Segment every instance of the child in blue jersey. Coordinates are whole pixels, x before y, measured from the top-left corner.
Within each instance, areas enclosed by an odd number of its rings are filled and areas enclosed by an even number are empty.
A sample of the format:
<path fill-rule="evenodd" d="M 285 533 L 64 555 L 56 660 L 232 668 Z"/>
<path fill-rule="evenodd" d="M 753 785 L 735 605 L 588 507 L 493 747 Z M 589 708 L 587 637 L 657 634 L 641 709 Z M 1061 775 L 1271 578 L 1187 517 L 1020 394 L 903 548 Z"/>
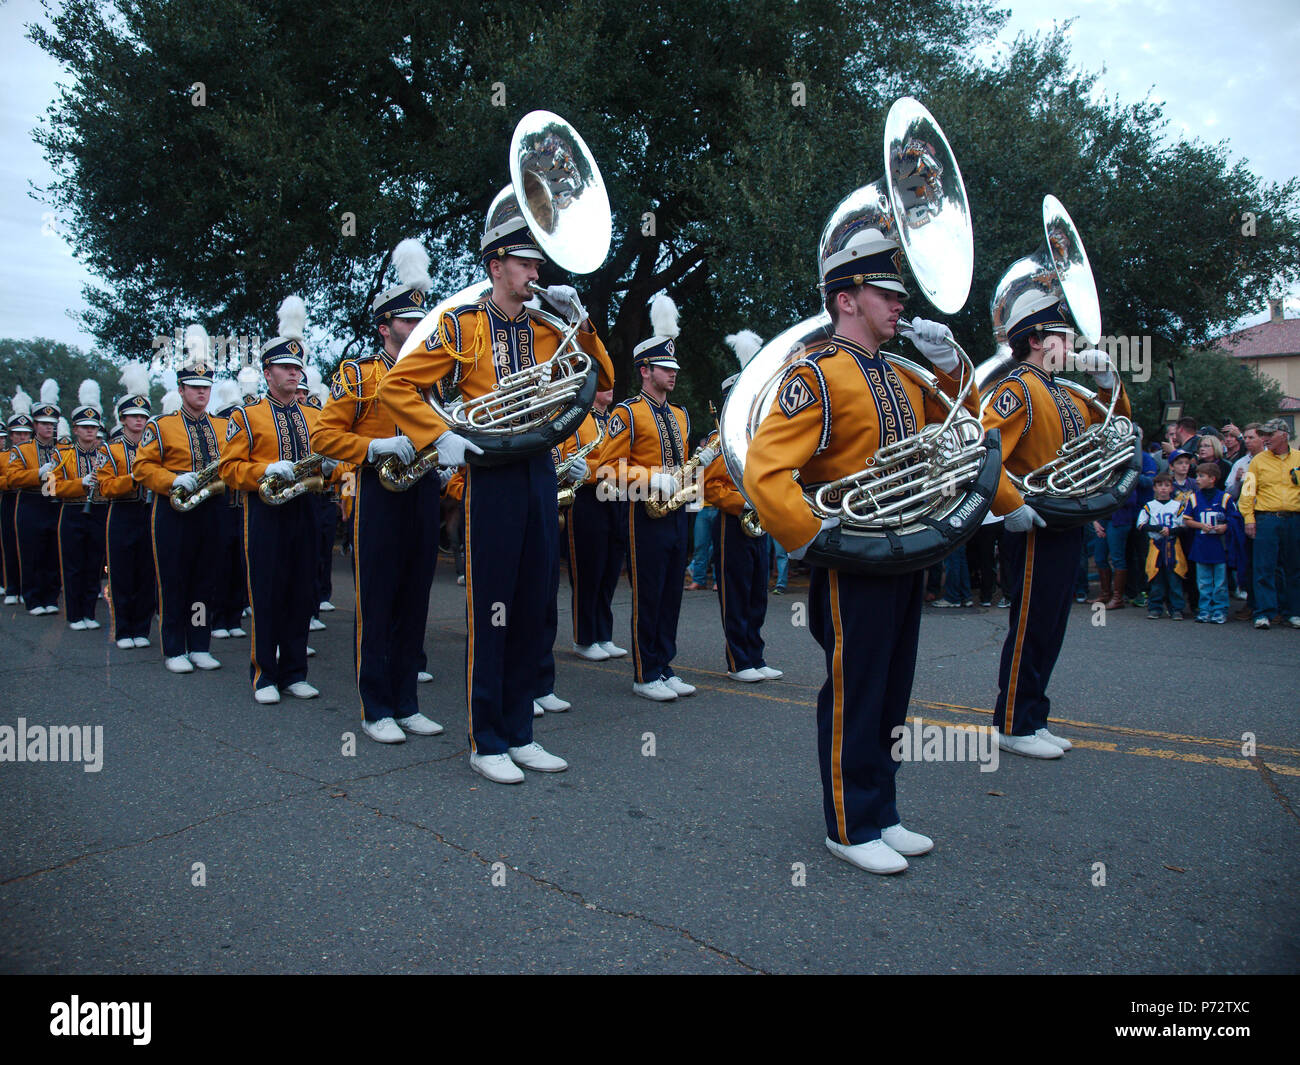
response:
<path fill-rule="evenodd" d="M 1168 616 L 1178 621 L 1183 617 L 1184 602 L 1180 587 L 1181 579 L 1187 572 L 1187 562 L 1175 533 L 1183 524 L 1183 505 L 1172 498 L 1173 479 L 1169 473 L 1160 473 L 1153 478 L 1154 498 L 1143 506 L 1137 517 L 1137 529 L 1145 530 L 1150 542 L 1145 567 L 1148 580 L 1148 618 L 1157 619 L 1164 616 L 1167 601 Z"/>
<path fill-rule="evenodd" d="M 1225 624 L 1228 601 L 1226 577 L 1227 555 L 1225 547 L 1229 515 L 1236 511 L 1231 499 L 1217 484 L 1221 471 L 1216 463 L 1206 462 L 1197 467 L 1196 477 L 1197 487 L 1185 507 L 1184 526 L 1195 531 L 1189 557 L 1196 564 L 1199 606 L 1196 621 Z"/>

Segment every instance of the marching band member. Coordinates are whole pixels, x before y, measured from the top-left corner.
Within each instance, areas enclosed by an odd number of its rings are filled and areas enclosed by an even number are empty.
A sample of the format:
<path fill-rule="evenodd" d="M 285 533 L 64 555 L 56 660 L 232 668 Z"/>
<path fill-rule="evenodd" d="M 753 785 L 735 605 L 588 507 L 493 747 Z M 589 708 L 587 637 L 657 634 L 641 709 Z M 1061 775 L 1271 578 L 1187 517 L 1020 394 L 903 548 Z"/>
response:
<path fill-rule="evenodd" d="M 983 426 L 1001 431 L 1003 470 L 991 512 L 1005 517 L 1001 556 L 1010 586 L 1009 628 L 1000 659 L 999 692 L 993 716 L 1002 749 L 1031 758 L 1056 759 L 1073 745 L 1047 730 L 1050 701 L 1045 691 L 1065 638 L 1082 544 L 1082 528 L 1050 529 L 1007 478 L 1008 471 L 1020 477 L 1054 459 L 1063 443 L 1076 437 L 1101 416 L 1056 383 L 1053 368 L 1062 368 L 1073 348 L 1075 325 L 1067 303 L 1060 296 L 1031 289 L 1014 302 L 1007 316 L 1007 337 L 1018 365 L 996 386 L 984 411 Z M 1103 404 L 1108 404 L 1113 388 L 1122 389 L 1115 408 L 1117 416 L 1130 414 L 1129 399 L 1104 353 L 1092 349 L 1073 356 L 1075 366 L 1093 375 Z"/>
<path fill-rule="evenodd" d="M 4 605 L 14 605 L 18 603 L 22 588 L 17 533 L 15 522 L 15 509 L 18 497 L 17 486 L 11 484 L 9 479 L 11 454 L 32 438 L 31 399 L 19 386 L 11 402 L 12 410 L 8 422 L 10 445 L 0 462 L 0 487 L 4 491 L 0 499 L 0 548 L 3 552 L 6 579 Z"/>
<path fill-rule="evenodd" d="M 329 602 L 334 534 L 337 524 L 337 507 L 333 499 L 333 491 L 341 475 L 338 460 L 331 460 L 332 473 L 326 478 L 327 490 L 309 494 L 316 534 L 313 555 L 314 560 L 313 577 L 316 589 L 308 632 L 323 630 L 328 626 L 318 617 L 328 603 L 329 610 L 335 609 Z M 315 435 L 318 416 L 324 404 L 316 397 L 314 386 L 321 383 L 320 371 L 308 361 L 295 391 L 296 399 L 307 423 L 309 434 Z"/>
<path fill-rule="evenodd" d="M 769 553 L 767 535 L 751 536 L 743 529 L 742 517 L 748 505 L 730 476 L 723 457 L 719 454 L 706 468 L 703 477 L 703 499 L 719 511 L 721 519 L 713 526 L 714 553 L 718 574 L 718 590 L 725 640 L 728 676 L 735 680 L 750 683 L 782 677 L 783 672 L 765 664 L 761 631 L 767 610 Z M 743 368 L 762 347 L 762 340 L 750 330 L 725 337 Z M 734 374 L 722 383 L 723 399 L 739 375 Z"/>
<path fill-rule="evenodd" d="M 610 468 L 625 462 L 634 498 L 628 508 L 628 553 L 631 559 L 634 693 L 653 701 L 668 701 L 693 694 L 696 688 L 678 678 L 672 669 L 688 548 L 687 516 L 684 507 L 658 518 L 648 517 L 644 500 L 649 492 L 668 499 L 679 487 L 675 474 L 688 459 L 689 417 L 685 408 L 668 403 L 678 374 L 674 340 L 679 333 L 677 308 L 669 296 L 661 293 L 651 305 L 651 322 L 655 335 L 635 346 L 633 364 L 640 376 L 641 393 L 615 407 L 609 421 L 607 438 L 600 451 L 600 467 Z"/>
<path fill-rule="evenodd" d="M 389 491 L 382 484 L 375 466 L 390 454 L 406 465 L 415 458 L 415 449 L 379 400 L 379 389 L 414 327 L 427 314 L 428 254 L 417 240 L 400 241 L 392 256 L 401 283 L 380 293 L 372 302 L 371 315 L 379 346 L 374 352 L 342 363 L 334 377 L 328 401 L 317 419 L 315 450 L 355 467 L 343 493 L 351 508 L 355 596 L 354 665 L 364 733 L 379 743 L 401 743 L 408 734 L 430 736 L 443 732 L 442 726 L 418 711 L 417 676 L 423 668 L 423 645 L 430 593 L 438 551 L 440 481 L 436 470 L 426 474 L 404 492 Z"/>
<path fill-rule="evenodd" d="M 594 661 L 626 656 L 628 652 L 613 642 L 612 597 L 622 570 L 625 554 L 626 501 L 601 496 L 611 494 L 597 488 L 596 460 L 598 450 L 571 472 L 575 490 L 566 523 L 568 546 L 568 574 L 571 588 L 574 650 L 581 657 Z M 565 447 L 565 457 L 588 443 L 602 430 L 607 433 L 613 389 L 596 393 L 593 409 Z"/>
<path fill-rule="evenodd" d="M 151 410 L 147 370 L 141 362 L 130 362 L 123 370 L 120 381 L 127 393 L 115 405 L 115 415 L 121 429 L 120 435 L 106 446 L 106 459 L 97 472 L 99 496 L 109 502 L 106 529 L 111 635 L 120 649 L 149 647 L 149 632 L 157 603 L 157 589 L 149 526 L 150 510 L 149 492 L 131 476 L 135 460 Z"/>
<path fill-rule="evenodd" d="M 73 630 L 97 629 L 101 626 L 95 615 L 105 557 L 105 528 L 107 509 L 105 501 L 97 492 L 97 471 L 106 459 L 106 452 L 99 441 L 102 419 L 99 384 L 87 379 L 79 386 L 79 405 L 71 412 L 76 445 L 60 451 L 60 462 L 52 474 L 54 495 L 62 502 L 58 531 L 61 576 L 64 592 L 65 614 Z"/>
<path fill-rule="evenodd" d="M 539 639 L 546 618 L 546 582 L 538 579 L 555 555 L 558 526 L 555 473 L 550 454 L 544 451 L 492 466 L 469 466 L 465 490 L 467 561 L 467 685 L 472 769 L 497 783 L 520 783 L 524 778 L 519 766 L 545 772 L 563 771 L 568 765 L 533 741 L 533 696 L 545 650 Z M 532 238 L 516 199 L 506 190 L 489 209 L 479 253 L 492 283 L 492 293 L 482 301 L 452 309 L 441 321 L 437 334 L 402 358 L 380 384 L 380 398 L 416 450 L 435 443 L 443 465 L 459 466 L 480 448 L 452 431 L 422 396 L 454 371 L 461 394 L 468 402 L 489 392 L 502 375 L 552 359 L 561 335 L 550 326 L 531 318 L 524 307 L 544 256 Z M 571 287 L 553 285 L 544 296 L 567 320 L 582 323 L 575 339 L 598 366 L 598 388 L 612 388 L 613 372 L 607 354 Z"/>
<path fill-rule="evenodd" d="M 240 492 L 224 492 L 219 506 L 214 509 L 217 526 L 215 557 L 214 603 L 211 620 L 213 639 L 225 639 L 246 636 L 240 625 L 243 611 L 247 604 L 247 583 L 243 545 L 243 499 Z M 241 384 L 225 378 L 214 383 L 210 406 L 216 415 L 228 423 L 235 410 L 241 405 Z M 241 374 L 252 367 L 241 367 Z"/>
<path fill-rule="evenodd" d="M 315 527 L 313 502 L 304 493 L 279 505 L 269 505 L 257 494 L 261 480 L 270 474 L 291 481 L 295 476 L 294 465 L 309 458 L 313 452 L 308 421 L 296 399 L 296 387 L 304 371 L 306 309 L 301 297 L 287 296 L 278 311 L 279 335 L 263 345 L 260 354 L 269 393 L 257 402 L 237 408 L 229 420 L 219 468 L 227 488 L 244 493 L 244 542 L 252 618 L 250 674 L 255 700 L 260 704 L 278 704 L 282 690 L 295 698 L 315 698 L 319 691 L 307 682 L 307 630 L 315 603 Z"/>
<path fill-rule="evenodd" d="M 219 532 L 218 508 L 225 504 L 218 498 L 210 498 L 183 513 L 169 503 L 173 490 L 195 491 L 201 475 L 217 463 L 227 422 L 207 413 L 214 372 L 208 353 L 208 335 L 201 326 L 191 325 L 185 329 L 185 361 L 176 373 L 177 391 L 163 396 L 163 413 L 147 422 L 130 471 L 135 481 L 153 493 L 150 515 L 150 531 L 158 589 L 159 629 L 166 670 L 179 674 L 220 668 L 221 663 L 210 654 L 212 609 L 216 598 L 217 569 L 213 566 Z"/>
<path fill-rule="evenodd" d="M 917 432 L 925 423 L 941 421 L 947 412 L 908 372 L 893 367 L 879 352 L 894 335 L 903 306 L 902 254 L 896 240 L 875 228 L 858 228 L 828 247 L 821 264 L 823 293 L 836 332 L 827 345 L 790 366 L 769 412 L 748 448 L 744 482 L 764 527 L 798 560 L 822 530 L 838 524 L 838 518 L 818 519 L 802 493 L 863 469 L 879 447 Z M 882 875 L 907 869 L 906 857 L 929 852 L 933 840 L 902 827 L 896 800 L 897 763 L 891 755 L 892 729 L 903 725 L 913 679 L 922 607 L 924 572 L 869 577 L 814 564 L 809 595 L 810 629 L 825 653 L 828 677 L 818 696 L 818 743 L 828 850 L 859 868 Z M 943 341 L 947 328 L 918 318 L 913 321 L 917 346 L 934 364 L 940 387 L 954 397 L 960 383 L 951 375 L 958 358 Z M 978 399 L 973 388 L 966 405 L 977 416 Z M 791 478 L 798 471 L 803 488 Z"/>
<path fill-rule="evenodd" d="M 60 461 L 54 434 L 61 415 L 58 405 L 59 386 L 53 379 L 46 379 L 41 386 L 39 404 L 33 409 L 34 439 L 11 450 L 8 485 L 20 491 L 15 512 L 22 589 L 21 595 L 30 615 L 37 616 L 57 614 L 60 583 L 58 565 L 57 531 L 59 507 L 47 479 Z"/>
<path fill-rule="evenodd" d="M 573 705 L 555 694 L 555 673 L 554 644 L 558 630 L 559 541 L 558 534 L 555 541 L 555 553 L 550 560 L 546 573 L 546 609 L 544 625 L 539 637 L 539 643 L 544 649 L 534 690 L 533 705 L 533 717 L 543 716 L 546 711 L 557 712 L 567 712 Z M 562 444 L 551 449 L 552 464 L 558 469 L 564 450 Z"/>
<path fill-rule="evenodd" d="M 4 485 L 7 471 L 8 459 L 8 453 L 10 449 L 10 438 L 7 426 L 0 421 L 0 499 L 7 496 Z M 0 525 L 0 595 L 4 595 L 10 580 L 8 573 L 6 553 L 4 549 L 4 539 L 7 534 Z"/>

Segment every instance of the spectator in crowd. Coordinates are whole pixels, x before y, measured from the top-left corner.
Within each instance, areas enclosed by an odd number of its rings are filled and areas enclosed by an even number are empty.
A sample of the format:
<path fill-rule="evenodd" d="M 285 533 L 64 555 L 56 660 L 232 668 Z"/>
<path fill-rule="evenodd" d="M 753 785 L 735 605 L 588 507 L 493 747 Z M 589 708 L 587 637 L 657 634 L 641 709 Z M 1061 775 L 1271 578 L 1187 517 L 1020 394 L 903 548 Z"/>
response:
<path fill-rule="evenodd" d="M 775 595 L 783 595 L 787 592 L 789 561 L 787 551 L 774 538 L 770 540 L 773 551 L 773 562 L 775 569 L 775 585 L 772 590 Z"/>
<path fill-rule="evenodd" d="M 1235 508 L 1230 498 L 1218 485 L 1219 469 L 1215 462 L 1204 462 L 1198 466 L 1196 475 L 1197 487 L 1184 511 L 1183 524 L 1194 532 L 1189 558 L 1196 566 L 1199 602 L 1196 620 L 1203 623 L 1225 624 L 1228 603 L 1226 576 L 1228 557 L 1226 542 L 1229 515 Z"/>
<path fill-rule="evenodd" d="M 1189 569 L 1175 532 L 1183 523 L 1183 505 L 1172 499 L 1173 485 L 1172 475 L 1160 473 L 1153 478 L 1153 499 L 1144 505 L 1137 518 L 1137 528 L 1145 531 L 1149 543 L 1145 565 L 1148 582 L 1147 615 L 1151 620 L 1167 616 L 1175 620 L 1182 620 L 1184 604 L 1180 586 Z"/>
<path fill-rule="evenodd" d="M 966 545 L 962 545 L 943 559 L 944 573 L 943 594 L 934 603 L 935 608 L 972 607 L 970 575 Z"/>
<path fill-rule="evenodd" d="M 1162 449 L 1166 457 L 1171 457 L 1175 451 L 1181 450 L 1186 452 L 1190 455 L 1194 455 L 1199 444 L 1196 421 L 1190 417 L 1183 417 L 1177 422 L 1171 425 Z"/>
<path fill-rule="evenodd" d="M 1241 494 L 1241 507 L 1247 537 L 1255 539 L 1253 563 L 1256 629 L 1269 629 L 1271 620 L 1285 618 L 1293 628 L 1300 628 L 1300 452 L 1290 445 L 1290 428 L 1283 419 L 1278 418 L 1262 424 L 1258 434 L 1267 446 L 1252 458 Z"/>
<path fill-rule="evenodd" d="M 1196 488 L 1195 481 L 1188 475 L 1193 463 L 1193 455 L 1180 449 L 1170 455 L 1170 471 L 1173 478 L 1173 498 L 1179 502 L 1186 508 Z M 1193 568 L 1189 567 L 1189 572 L 1184 581 L 1184 596 L 1191 611 L 1196 611 L 1198 592 Z M 1177 535 L 1185 556 L 1190 552 L 1193 532 L 1185 526 L 1179 529 Z"/>
<path fill-rule="evenodd" d="M 1224 444 L 1224 456 L 1231 465 L 1244 455 L 1245 451 L 1242 436 L 1242 432 L 1234 423 L 1229 422 L 1220 429 L 1219 434 Z"/>
<path fill-rule="evenodd" d="M 1242 434 L 1243 453 L 1230 470 L 1225 489 L 1238 506 L 1250 461 L 1266 446 L 1260 435 L 1260 423 L 1248 423 Z M 1240 620 L 1250 620 L 1254 615 L 1253 562 L 1254 540 L 1248 534 L 1244 538 L 1244 546 L 1236 578 L 1240 588 L 1245 593 L 1246 603 L 1234 616 Z"/>
<path fill-rule="evenodd" d="M 1202 434 L 1197 451 L 1197 464 L 1212 463 L 1218 466 L 1220 473 L 1216 487 L 1220 489 L 1224 489 L 1232 465 L 1226 460 L 1223 442 L 1217 437 L 1211 434 Z"/>

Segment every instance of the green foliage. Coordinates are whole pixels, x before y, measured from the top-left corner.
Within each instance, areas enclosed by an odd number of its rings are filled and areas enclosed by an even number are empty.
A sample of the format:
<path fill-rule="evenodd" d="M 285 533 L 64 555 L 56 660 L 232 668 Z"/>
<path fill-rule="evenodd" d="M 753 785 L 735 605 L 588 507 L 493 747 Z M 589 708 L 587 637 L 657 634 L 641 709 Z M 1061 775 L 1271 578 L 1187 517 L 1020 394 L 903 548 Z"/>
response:
<path fill-rule="evenodd" d="M 373 341 L 365 308 L 392 279 L 388 255 L 402 236 L 422 237 L 433 255 L 434 295 L 452 294 L 480 273 L 475 258 L 484 211 L 507 179 L 507 147 L 512 126 L 528 109 L 554 109 L 580 130 L 602 168 L 614 213 L 614 246 L 604 268 L 576 282 L 616 364 L 620 395 L 635 389 L 630 350 L 649 334 L 648 301 L 666 287 L 681 305 L 683 371 L 678 396 L 704 426 L 706 401 L 735 364 L 722 336 L 746 327 L 768 337 L 818 310 L 816 246 L 826 216 L 845 193 L 882 175 L 881 132 L 888 103 L 902 94 L 917 96 L 939 117 L 963 170 L 975 219 L 976 269 L 970 302 L 951 324 L 976 359 L 992 353 L 987 303 L 1000 273 L 1042 241 L 1038 207 L 1045 192 L 1060 196 L 1080 226 L 1099 280 L 1106 333 L 1151 336 L 1157 358 L 1171 357 L 1260 305 L 1267 291 L 1300 277 L 1300 184 L 1266 185 L 1219 147 L 1170 140 L 1158 105 L 1092 101 L 1093 78 L 1073 69 L 1064 36 L 1027 39 L 986 68 L 967 57 L 1002 24 L 991 0 L 802 0 L 663 0 L 634 6 L 607 0 L 570 0 L 559 10 L 486 0 L 471 4 L 214 0 L 198 6 L 171 0 L 65 0 L 30 36 L 68 71 L 67 85 L 39 136 L 59 177 L 46 198 L 66 215 L 79 253 L 107 287 L 90 293 L 89 326 L 108 352 L 147 358 L 152 337 L 197 319 L 215 335 L 270 335 L 278 302 L 292 291 L 306 296 L 316 334 L 330 338 L 324 364 Z M 1256 214 L 1256 236 L 1241 233 L 1246 210 Z M 907 314 L 933 314 L 918 295 Z M 355 216 L 356 236 L 344 235 L 344 212 Z M 206 106 L 190 101 L 201 81 Z"/>
<path fill-rule="evenodd" d="M 66 418 L 78 402 L 78 389 L 82 381 L 88 378 L 96 380 L 101 385 L 101 403 L 111 424 L 111 407 L 121 391 L 118 380 L 122 368 L 98 353 L 85 353 L 73 346 L 43 338 L 21 340 L 0 338 L 0 402 L 6 423 L 12 412 L 11 401 L 16 388 L 20 386 L 31 397 L 34 404 L 38 403 L 41 383 L 47 378 L 53 378 L 60 386 L 60 408 Z"/>
<path fill-rule="evenodd" d="M 1271 378 L 1257 372 L 1248 364 L 1213 350 L 1201 350 L 1186 353 L 1174 364 L 1178 393 L 1186 415 L 1196 419 L 1198 425 L 1220 426 L 1230 421 L 1242 426 L 1252 421 L 1264 421 L 1275 417 L 1282 394 L 1280 386 Z M 1148 381 L 1132 383 L 1126 378 L 1134 418 L 1144 429 L 1148 439 L 1163 439 L 1162 413 L 1168 396 L 1168 363 L 1157 363 Z"/>

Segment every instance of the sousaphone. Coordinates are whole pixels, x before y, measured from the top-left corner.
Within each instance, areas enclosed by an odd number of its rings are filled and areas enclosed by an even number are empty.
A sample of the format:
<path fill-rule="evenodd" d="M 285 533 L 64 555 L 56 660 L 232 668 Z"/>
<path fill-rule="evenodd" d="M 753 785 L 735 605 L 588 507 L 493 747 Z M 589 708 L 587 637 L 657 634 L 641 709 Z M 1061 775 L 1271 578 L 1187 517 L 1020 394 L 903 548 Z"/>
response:
<path fill-rule="evenodd" d="M 607 258 L 612 238 L 612 217 L 603 179 L 586 143 L 566 121 L 549 111 L 533 111 L 519 121 L 512 138 L 509 163 L 511 182 L 494 200 L 488 215 L 490 222 L 501 222 L 518 209 L 541 251 L 558 266 L 571 273 L 586 274 L 596 271 Z M 489 394 L 466 401 L 458 396 L 456 379 L 446 379 L 433 389 L 428 401 L 452 430 L 477 444 L 485 453 L 468 457 L 475 465 L 493 465 L 548 450 L 574 433 L 593 403 L 597 386 L 597 368 L 575 340 L 578 328 L 546 310 L 527 307 L 529 316 L 557 330 L 563 336 L 554 358 L 503 377 Z M 491 281 L 483 280 L 468 286 L 435 306 L 410 334 L 397 359 L 446 335 L 444 316 L 453 309 L 485 301 L 491 291 Z"/>
<path fill-rule="evenodd" d="M 1094 390 L 1059 376 L 1054 382 L 1074 394 L 1102 417 L 1077 437 L 1065 442 L 1051 461 L 1021 477 L 1008 473 L 1008 478 L 1050 528 L 1066 529 L 1102 519 L 1120 507 L 1129 496 L 1141 472 L 1140 439 L 1130 419 L 1114 412 L 1120 388 L 1113 389 L 1108 404 L 1102 404 Z M 1022 320 L 1023 314 L 1064 301 L 1081 335 L 1094 347 L 1101 338 L 1101 315 L 1095 279 L 1081 238 L 1065 207 L 1050 194 L 1042 202 L 1044 243 L 1033 253 L 1014 262 L 996 285 L 989 307 L 998 351 L 978 367 L 976 376 L 986 408 L 997 383 L 1015 366 L 1007 336 L 1008 322 Z"/>
<path fill-rule="evenodd" d="M 898 574 L 928 567 L 970 539 L 977 531 L 994 495 L 1000 470 L 1000 448 L 997 433 L 985 434 L 981 423 L 961 406 L 976 381 L 974 364 L 956 342 L 961 386 L 956 401 L 939 389 L 937 378 L 916 362 L 885 352 L 886 360 L 915 379 L 948 409 L 944 420 L 877 451 L 863 470 L 829 484 L 803 487 L 805 501 L 819 518 L 839 517 L 840 526 L 821 532 L 804 557 L 812 563 L 856 573 Z M 924 106 L 909 97 L 894 103 L 886 120 L 883 147 L 885 177 L 850 194 L 835 208 L 822 233 L 819 259 L 858 229 L 873 228 L 898 242 L 924 295 L 942 314 L 954 314 L 967 302 L 973 269 L 973 239 L 968 202 L 958 166 L 940 126 Z M 788 368 L 825 345 L 834 332 L 826 312 L 791 327 L 768 342 L 742 371 L 727 397 L 720 422 L 721 446 L 730 476 L 744 494 L 744 467 L 749 444 L 770 411 Z"/>

